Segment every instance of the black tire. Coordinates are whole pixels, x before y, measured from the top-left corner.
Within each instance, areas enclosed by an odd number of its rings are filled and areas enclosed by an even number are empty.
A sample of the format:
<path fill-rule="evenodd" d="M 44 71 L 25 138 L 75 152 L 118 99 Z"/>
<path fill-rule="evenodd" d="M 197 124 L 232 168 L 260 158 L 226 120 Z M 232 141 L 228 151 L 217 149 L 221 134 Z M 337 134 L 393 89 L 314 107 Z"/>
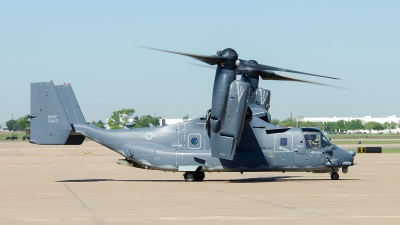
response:
<path fill-rule="evenodd" d="M 192 182 L 196 180 L 196 173 L 194 172 L 185 172 L 184 177 L 185 181 L 188 182 Z"/>
<path fill-rule="evenodd" d="M 331 179 L 334 180 L 338 180 L 339 178 L 339 174 L 336 172 L 332 172 L 331 175 Z"/>
<path fill-rule="evenodd" d="M 203 172 L 196 172 L 196 181 L 203 181 L 205 177 L 205 173 Z"/>

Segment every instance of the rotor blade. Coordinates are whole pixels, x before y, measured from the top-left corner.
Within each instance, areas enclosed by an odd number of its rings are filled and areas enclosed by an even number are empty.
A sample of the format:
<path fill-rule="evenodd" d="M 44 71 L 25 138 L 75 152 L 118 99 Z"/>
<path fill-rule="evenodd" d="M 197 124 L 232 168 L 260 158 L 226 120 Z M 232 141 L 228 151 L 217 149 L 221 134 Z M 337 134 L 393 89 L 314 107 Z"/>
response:
<path fill-rule="evenodd" d="M 248 61 L 242 60 L 240 60 L 240 62 L 238 66 L 238 69 L 243 71 L 248 70 L 248 71 L 252 70 L 263 71 L 278 71 L 294 73 L 305 75 L 313 76 L 318 77 L 334 79 L 340 80 L 340 78 L 325 76 L 308 73 L 292 70 L 275 67 L 259 64 L 249 64 Z"/>
<path fill-rule="evenodd" d="M 206 68 L 210 69 L 214 69 L 215 71 L 216 67 L 215 66 L 209 65 L 205 65 L 196 63 L 192 63 L 188 62 L 190 64 L 197 66 Z"/>
<path fill-rule="evenodd" d="M 340 80 L 340 78 L 325 76 L 319 75 L 308 73 L 292 70 L 269 66 L 260 64 L 253 65 L 255 69 L 261 71 L 261 70 L 278 71 L 294 73 L 305 75 L 320 77 L 325 78 L 335 79 Z"/>
<path fill-rule="evenodd" d="M 216 55 L 210 56 L 202 55 L 187 53 L 172 51 L 160 49 L 153 48 L 141 46 L 137 46 L 139 47 L 147 49 L 165 52 L 175 54 L 186 56 L 190 57 L 208 64 L 210 65 L 223 64 L 226 62 L 226 58 Z"/>
<path fill-rule="evenodd" d="M 324 86 L 340 89 L 345 90 L 349 90 L 349 88 L 342 87 L 338 86 L 321 83 L 310 81 L 294 78 L 281 75 L 275 73 L 271 71 L 259 71 L 260 77 L 264 80 L 274 80 L 287 81 L 302 82 L 307 83 Z"/>
<path fill-rule="evenodd" d="M 209 69 L 214 69 L 215 71 L 216 67 L 214 66 L 209 65 L 205 65 L 194 63 L 188 63 L 190 64 L 201 67 Z M 239 70 L 235 71 L 237 72 L 237 76 L 242 75 L 242 72 Z"/>

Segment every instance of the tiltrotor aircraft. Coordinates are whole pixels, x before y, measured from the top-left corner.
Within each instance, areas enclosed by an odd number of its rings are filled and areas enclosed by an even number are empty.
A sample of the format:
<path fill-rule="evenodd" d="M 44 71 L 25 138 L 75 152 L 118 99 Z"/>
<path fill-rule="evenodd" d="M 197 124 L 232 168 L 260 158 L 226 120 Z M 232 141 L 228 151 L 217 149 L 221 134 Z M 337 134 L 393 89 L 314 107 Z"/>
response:
<path fill-rule="evenodd" d="M 31 134 L 30 143 L 44 145 L 81 145 L 86 136 L 125 157 L 117 163 L 139 168 L 166 171 L 183 171 L 185 181 L 202 181 L 205 177 L 205 172 L 224 172 L 287 171 L 299 171 L 321 173 L 330 173 L 332 180 L 340 179 L 338 172 L 341 168 L 343 173 L 347 173 L 349 167 L 354 165 L 355 151 L 346 151 L 336 146 L 317 128 L 293 128 L 281 127 L 270 124 L 271 117 L 269 112 L 271 91 L 258 87 L 260 77 L 264 80 L 278 80 L 304 82 L 323 85 L 319 83 L 292 78 L 276 74 L 274 70 L 335 79 L 339 79 L 258 64 L 255 60 L 240 60 L 235 50 L 228 48 L 212 56 L 192 54 L 155 49 L 161 51 L 187 56 L 211 65 L 217 65 L 212 96 L 212 105 L 206 116 L 173 125 L 132 129 L 110 130 L 101 129 L 87 123 L 82 113 L 70 84 L 54 85 L 52 81 L 31 83 Z M 241 75 L 241 80 L 236 80 L 236 75 Z"/>

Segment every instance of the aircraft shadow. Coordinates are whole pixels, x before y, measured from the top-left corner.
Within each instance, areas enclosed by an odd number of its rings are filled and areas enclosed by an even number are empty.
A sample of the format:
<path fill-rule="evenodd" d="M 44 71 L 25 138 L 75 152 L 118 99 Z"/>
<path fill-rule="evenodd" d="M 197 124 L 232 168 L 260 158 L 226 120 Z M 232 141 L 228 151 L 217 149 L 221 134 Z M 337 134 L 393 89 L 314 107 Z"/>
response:
<path fill-rule="evenodd" d="M 328 180 L 331 181 L 330 177 L 329 176 L 326 178 L 320 179 L 322 178 L 308 179 L 310 178 L 305 179 L 301 179 L 301 176 L 279 176 L 277 177 L 266 177 L 252 178 L 233 180 L 229 180 L 230 183 L 256 183 L 279 182 L 307 182 L 320 181 L 324 181 Z M 356 180 L 360 180 L 358 179 L 339 179 L 338 181 L 342 180 L 343 181 Z"/>
<path fill-rule="evenodd" d="M 209 183 L 214 182 L 219 182 L 240 183 L 257 183 L 280 182 L 304 182 L 321 181 L 332 180 L 328 177 L 323 179 L 318 178 L 314 179 L 303 179 L 299 178 L 302 176 L 279 176 L 275 177 L 260 177 L 256 178 L 238 179 L 225 180 L 221 179 L 217 180 L 207 180 L 207 177 L 203 182 Z M 126 180 L 104 179 L 77 179 L 75 180 L 60 180 L 55 182 L 59 182 L 64 183 L 97 182 L 161 182 L 159 183 L 166 182 L 184 182 L 184 180 L 183 179 L 175 180 Z M 358 180 L 360 179 L 340 179 L 337 181 L 345 181 Z"/>

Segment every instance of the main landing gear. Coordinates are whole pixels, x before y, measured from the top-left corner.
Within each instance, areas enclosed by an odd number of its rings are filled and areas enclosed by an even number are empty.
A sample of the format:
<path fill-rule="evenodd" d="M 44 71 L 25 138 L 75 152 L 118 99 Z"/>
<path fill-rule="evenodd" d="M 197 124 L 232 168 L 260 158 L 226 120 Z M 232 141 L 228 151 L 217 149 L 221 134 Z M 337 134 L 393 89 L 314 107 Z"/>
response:
<path fill-rule="evenodd" d="M 183 176 L 186 182 L 201 181 L 203 181 L 205 177 L 205 173 L 203 172 L 185 172 Z"/>
<path fill-rule="evenodd" d="M 336 172 L 332 172 L 331 175 L 331 179 L 334 180 L 338 180 L 339 178 L 339 174 Z"/>

